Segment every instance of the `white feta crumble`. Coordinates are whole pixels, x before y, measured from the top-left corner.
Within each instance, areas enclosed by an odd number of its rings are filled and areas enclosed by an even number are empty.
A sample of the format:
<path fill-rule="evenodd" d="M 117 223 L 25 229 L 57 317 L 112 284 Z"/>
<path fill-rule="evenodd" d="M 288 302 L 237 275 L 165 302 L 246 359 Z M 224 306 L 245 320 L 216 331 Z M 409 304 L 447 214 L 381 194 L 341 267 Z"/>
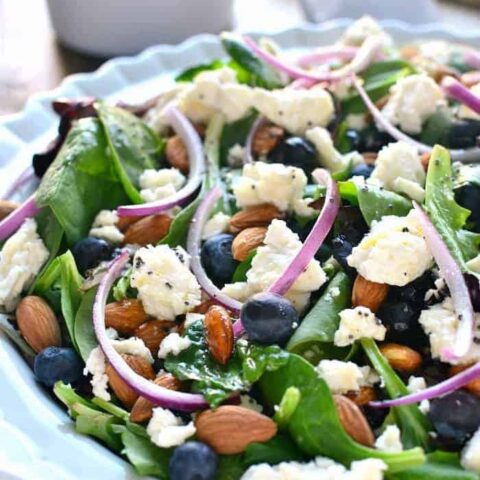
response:
<path fill-rule="evenodd" d="M 407 387 L 409 393 L 417 393 L 427 388 L 426 382 L 424 377 L 409 376 Z"/>
<path fill-rule="evenodd" d="M 424 299 L 425 302 L 428 302 L 434 299 L 435 299 L 439 300 L 446 291 L 447 289 L 445 281 L 443 278 L 439 277 L 434 282 L 435 288 L 429 289 L 426 293 Z M 468 261 L 467 264 L 468 266 Z"/>
<path fill-rule="evenodd" d="M 480 473 L 480 429 L 475 432 L 475 433 L 472 437 L 467 443 L 462 451 L 461 456 L 461 465 L 467 470 L 476 472 Z"/>
<path fill-rule="evenodd" d="M 386 333 L 386 329 L 370 309 L 361 305 L 352 309 L 345 309 L 339 313 L 340 321 L 339 327 L 335 333 L 334 340 L 334 344 L 341 347 L 353 344 L 357 340 L 364 338 L 372 338 L 380 341 L 384 340 Z"/>
<path fill-rule="evenodd" d="M 122 232 L 118 229 L 117 224 L 119 218 L 116 211 L 106 210 L 101 210 L 95 218 L 89 233 L 90 236 L 103 239 L 113 244 L 119 244 L 123 242 L 124 236 Z"/>
<path fill-rule="evenodd" d="M 30 218 L 25 220 L 18 230 L 6 241 L 0 253 L 0 306 L 4 307 L 6 311 L 13 311 L 18 303 L 21 293 L 30 286 L 33 280 L 49 257 L 49 253 L 43 241 L 37 233 L 37 224 L 34 219 Z"/>
<path fill-rule="evenodd" d="M 106 364 L 105 363 L 105 357 L 100 347 L 96 346 L 90 353 L 87 359 L 83 374 L 86 375 L 91 374 L 92 378 L 90 382 L 92 387 L 92 391 L 95 396 L 109 402 L 111 400 L 111 396 L 108 390 L 108 377 L 105 371 Z"/>
<path fill-rule="evenodd" d="M 403 446 L 401 442 L 401 436 L 399 428 L 395 425 L 388 425 L 385 429 L 383 433 L 376 439 L 375 443 L 375 447 L 380 450 L 390 453 L 398 453 L 403 451 Z"/>
<path fill-rule="evenodd" d="M 401 79 L 391 88 L 389 100 L 382 110 L 385 117 L 395 125 L 397 125 L 405 132 L 411 134 L 417 134 L 421 132 L 423 123 L 436 111 L 437 107 L 445 103 L 445 100 L 443 92 L 439 85 L 431 78 L 425 74 L 415 74 Z"/>
<path fill-rule="evenodd" d="M 245 394 L 241 394 L 240 397 L 240 405 L 245 408 L 261 413 L 263 412 L 263 408 L 261 404 L 260 404 L 253 398 L 249 395 Z"/>
<path fill-rule="evenodd" d="M 176 316 L 186 313 L 201 303 L 201 289 L 195 277 L 189 269 L 189 255 L 180 247 L 173 249 L 166 245 L 141 247 L 134 255 L 131 279 L 131 286 L 138 289 L 138 297 L 142 302 L 146 313 L 159 319 L 168 320 L 174 320 Z"/>
<path fill-rule="evenodd" d="M 425 194 L 424 188 L 426 175 L 416 148 L 406 142 L 400 141 L 399 142 L 391 143 L 382 148 L 378 154 L 373 171 L 369 180 L 379 184 L 388 190 L 406 194 L 411 198 L 418 202 L 423 202 Z"/>
<path fill-rule="evenodd" d="M 324 359 L 316 366 L 316 370 L 320 378 L 324 380 L 332 392 L 342 394 L 351 391 L 357 391 L 363 386 L 371 385 L 379 381 L 378 375 L 368 366 L 361 367 L 352 362 L 347 362 L 336 360 L 330 360 Z"/>
<path fill-rule="evenodd" d="M 304 189 L 307 183 L 307 178 L 302 169 L 295 167 L 274 163 L 270 164 L 258 161 L 250 164 L 246 164 L 243 168 L 242 175 L 237 179 L 233 186 L 233 192 L 235 196 L 238 207 L 242 208 L 267 203 L 275 205 L 279 210 L 284 211 L 291 210 L 295 207 L 295 202 L 303 198 Z"/>
<path fill-rule="evenodd" d="M 358 273 L 368 280 L 379 283 L 383 283 L 396 286 L 403 286 L 419 277 L 433 265 L 433 258 L 423 237 L 423 231 L 416 217 L 415 213 L 412 209 L 406 217 L 388 216 L 383 217 L 380 221 L 372 222 L 370 233 L 363 238 L 359 245 L 353 248 L 352 253 L 347 259 L 348 264 L 357 269 Z"/>
<path fill-rule="evenodd" d="M 229 224 L 230 220 L 230 216 L 222 212 L 218 212 L 206 222 L 203 228 L 202 235 L 202 239 L 205 240 L 211 237 L 228 231 Z"/>
<path fill-rule="evenodd" d="M 468 268 L 472 271 L 476 273 L 480 273 L 480 254 L 470 260 L 466 263 Z"/>
<path fill-rule="evenodd" d="M 140 189 L 140 195 L 145 202 L 151 202 L 163 199 L 171 196 L 174 194 L 185 184 L 186 180 L 185 176 L 176 168 L 166 168 L 161 170 L 148 169 L 143 171 L 139 178 Z"/>
<path fill-rule="evenodd" d="M 458 117 L 469 120 L 478 120 L 480 119 L 480 115 L 465 105 L 461 104 L 458 110 Z M 470 88 L 470 92 L 475 95 L 479 97 L 480 97 L 480 83 L 478 83 Z"/>
<path fill-rule="evenodd" d="M 330 290 L 330 293 L 333 298 L 338 297 L 341 293 L 340 289 L 337 287 L 335 287 Z"/>
<path fill-rule="evenodd" d="M 345 119 L 345 121 L 348 127 L 356 130 L 360 131 L 364 129 L 368 126 L 367 116 L 364 114 L 348 114 Z"/>
<path fill-rule="evenodd" d="M 239 144 L 236 144 L 230 148 L 227 154 L 227 163 L 230 167 L 235 168 L 241 167 L 244 163 L 245 151 L 244 147 Z"/>
<path fill-rule="evenodd" d="M 188 312 L 186 315 L 184 323 L 184 329 L 186 329 L 190 327 L 190 326 L 198 321 L 204 321 L 205 316 L 204 314 Z"/>
<path fill-rule="evenodd" d="M 177 446 L 182 444 L 196 433 L 196 429 L 193 422 L 191 422 L 186 425 L 183 424 L 182 419 L 174 415 L 170 410 L 159 407 L 153 409 L 152 417 L 147 426 L 147 432 L 152 442 L 156 445 L 162 448 L 168 448 Z"/>
<path fill-rule="evenodd" d="M 181 337 L 178 333 L 174 332 L 166 336 L 162 341 L 159 348 L 158 355 L 159 359 L 164 359 L 170 354 L 174 355 L 178 355 L 182 351 L 190 347 L 191 343 L 190 339 L 187 337 Z"/>
<path fill-rule="evenodd" d="M 361 46 L 366 39 L 375 36 L 381 36 L 386 46 L 390 45 L 392 43 L 392 39 L 374 18 L 368 15 L 364 15 L 349 26 L 343 34 L 340 41 L 343 45 L 357 46 Z"/>
<path fill-rule="evenodd" d="M 142 339 L 135 337 L 131 337 L 127 339 L 115 339 L 111 341 L 112 345 L 119 354 L 125 354 L 132 355 L 140 357 L 144 359 L 149 363 L 153 363 L 154 360 L 150 351 L 146 346 Z"/>

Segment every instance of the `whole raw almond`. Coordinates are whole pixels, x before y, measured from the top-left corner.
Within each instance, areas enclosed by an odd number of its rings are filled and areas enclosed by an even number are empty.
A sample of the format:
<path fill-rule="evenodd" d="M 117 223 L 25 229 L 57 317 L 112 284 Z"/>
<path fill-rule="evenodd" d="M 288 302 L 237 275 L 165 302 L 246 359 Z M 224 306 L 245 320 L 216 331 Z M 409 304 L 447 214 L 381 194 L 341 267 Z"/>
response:
<path fill-rule="evenodd" d="M 234 339 L 232 322 L 229 314 L 227 310 L 221 306 L 215 305 L 210 307 L 205 316 L 204 322 L 205 330 L 205 336 L 209 351 L 213 358 L 220 364 L 225 365 L 229 360 L 233 352 L 234 344 Z"/>
<path fill-rule="evenodd" d="M 268 155 L 268 153 L 276 147 L 285 135 L 285 130 L 280 127 L 274 125 L 268 124 L 264 124 L 257 129 L 254 135 L 252 142 L 252 153 L 256 156 L 263 156 Z"/>
<path fill-rule="evenodd" d="M 422 361 L 422 356 L 418 352 L 407 346 L 395 343 L 388 343 L 380 346 L 380 350 L 392 368 L 403 373 L 411 373 L 420 368 Z"/>
<path fill-rule="evenodd" d="M 105 371 L 108 377 L 109 385 L 115 394 L 125 407 L 131 409 L 139 396 L 129 385 L 124 382 L 109 363 L 106 367 Z M 150 380 L 155 379 L 155 374 L 151 364 L 146 360 L 143 357 L 125 354 L 121 354 L 122 357 L 131 369 L 139 375 Z"/>
<path fill-rule="evenodd" d="M 0 200 L 0 220 L 2 220 L 8 216 L 11 213 L 18 208 L 19 205 L 17 203 L 7 200 Z"/>
<path fill-rule="evenodd" d="M 116 224 L 116 225 L 120 231 L 124 233 L 130 226 L 136 223 L 142 219 L 146 217 L 143 216 L 119 216 L 118 220 Z"/>
<path fill-rule="evenodd" d="M 123 300 L 107 304 L 105 311 L 105 323 L 107 327 L 113 328 L 122 334 L 131 335 L 135 330 L 139 326 L 148 320 L 148 316 L 144 310 L 142 302 L 137 299 L 123 299 Z"/>
<path fill-rule="evenodd" d="M 357 274 L 353 287 L 352 294 L 352 303 L 353 307 L 362 306 L 369 308 L 373 312 L 377 312 L 384 301 L 389 291 L 389 287 L 387 284 L 383 284 L 372 282 Z"/>
<path fill-rule="evenodd" d="M 138 397 L 134 404 L 130 413 L 130 420 L 137 423 L 145 422 L 151 418 L 154 404 L 144 397 Z M 182 382 L 169 373 L 163 373 L 157 377 L 154 381 L 155 384 L 170 390 L 179 391 L 182 389 Z"/>
<path fill-rule="evenodd" d="M 239 261 L 243 261 L 247 259 L 251 251 L 253 250 L 262 244 L 266 234 L 267 228 L 265 227 L 253 227 L 242 230 L 234 239 L 232 245 L 232 253 L 235 260 Z"/>
<path fill-rule="evenodd" d="M 334 395 L 333 397 L 336 407 L 339 419 L 347 434 L 358 443 L 367 446 L 373 446 L 375 439 L 374 435 L 365 417 L 357 405 L 353 401 L 346 397 L 341 395 Z"/>
<path fill-rule="evenodd" d="M 174 322 L 163 320 L 150 320 L 135 328 L 134 335 L 142 340 L 153 355 L 157 355 L 161 341 L 169 334 L 171 330 L 176 324 Z"/>
<path fill-rule="evenodd" d="M 362 406 L 368 404 L 368 403 L 377 399 L 377 396 L 374 388 L 370 386 L 363 386 L 357 391 L 349 392 L 345 395 L 357 405 Z"/>
<path fill-rule="evenodd" d="M 45 300 L 37 296 L 27 296 L 21 300 L 16 309 L 16 318 L 20 332 L 27 342 L 32 348 L 37 353 L 50 346 L 61 346 L 61 333 L 59 324 L 55 314 Z"/>
<path fill-rule="evenodd" d="M 195 420 L 195 424 L 197 431 L 197 436 L 199 440 L 205 442 L 219 454 L 224 455 L 231 455 L 240 453 L 244 451 L 248 445 L 254 442 L 266 442 L 275 436 L 277 432 L 277 426 L 271 418 L 252 410 L 240 406 L 228 405 L 223 405 L 214 410 L 207 410 L 199 414 Z"/>
<path fill-rule="evenodd" d="M 178 135 L 174 135 L 167 140 L 165 153 L 167 161 L 172 167 L 176 168 L 185 174 L 189 172 L 189 162 L 188 153 L 182 139 Z"/>
<path fill-rule="evenodd" d="M 470 392 L 480 398 L 480 378 L 476 378 L 466 384 L 462 387 L 466 389 Z M 472 366 L 471 364 L 469 365 L 454 365 L 449 368 L 449 376 L 453 376 Z"/>
<path fill-rule="evenodd" d="M 284 218 L 284 214 L 278 210 L 275 206 L 268 204 L 263 204 L 255 206 L 249 207 L 236 213 L 231 217 L 229 225 L 231 233 L 237 233 L 247 228 L 254 227 L 265 227 L 269 225 L 273 219 L 280 219 Z"/>
<path fill-rule="evenodd" d="M 166 236 L 169 230 L 172 220 L 168 215 L 162 214 L 152 215 L 145 217 L 129 226 L 124 235 L 124 244 L 130 244 L 145 245 L 158 243 L 162 238 Z"/>

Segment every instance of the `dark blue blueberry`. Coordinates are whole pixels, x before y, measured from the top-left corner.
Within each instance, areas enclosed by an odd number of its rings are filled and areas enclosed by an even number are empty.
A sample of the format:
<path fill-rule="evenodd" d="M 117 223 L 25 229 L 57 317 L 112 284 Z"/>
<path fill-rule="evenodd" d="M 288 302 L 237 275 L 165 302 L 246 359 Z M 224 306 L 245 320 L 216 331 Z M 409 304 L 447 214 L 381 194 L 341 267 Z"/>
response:
<path fill-rule="evenodd" d="M 477 144 L 477 140 L 480 135 L 480 121 L 476 120 L 458 119 L 454 119 L 451 123 L 447 134 L 447 138 L 446 142 L 449 148 L 456 149 L 465 149 L 475 147 Z"/>
<path fill-rule="evenodd" d="M 339 264 L 343 267 L 346 272 L 350 274 L 354 274 L 355 270 L 347 264 L 347 258 L 352 252 L 353 247 L 351 241 L 350 243 L 344 235 L 339 235 L 332 239 L 332 254 Z"/>
<path fill-rule="evenodd" d="M 465 279 L 470 295 L 473 307 L 476 312 L 480 312 L 480 286 L 478 278 L 471 274 L 466 273 L 468 274 L 464 274 Z"/>
<path fill-rule="evenodd" d="M 351 172 L 351 177 L 356 176 L 360 176 L 365 178 L 369 178 L 374 169 L 374 165 L 367 164 L 363 162 L 354 166 Z"/>
<path fill-rule="evenodd" d="M 360 132 L 358 130 L 350 128 L 345 132 L 345 136 L 348 142 L 348 147 L 349 145 L 348 151 L 352 151 L 357 150 L 361 148 L 362 140 Z"/>
<path fill-rule="evenodd" d="M 48 386 L 53 386 L 57 381 L 61 380 L 66 383 L 73 383 L 77 381 L 82 377 L 83 363 L 77 354 L 72 348 L 52 347 L 47 347 L 36 355 L 34 362 L 34 372 L 38 381 Z"/>
<path fill-rule="evenodd" d="M 203 443 L 195 441 L 189 441 L 175 448 L 169 462 L 169 476 L 170 480 L 214 480 L 218 466 L 218 458 L 215 452 L 207 445 Z"/>
<path fill-rule="evenodd" d="M 391 136 L 384 132 L 380 132 L 375 126 L 371 126 L 361 132 L 361 138 L 362 140 L 359 145 L 358 150 L 360 152 L 377 152 L 386 145 L 394 140 Z"/>
<path fill-rule="evenodd" d="M 472 183 L 468 183 L 457 189 L 455 193 L 457 202 L 462 206 L 467 209 L 471 212 L 468 218 L 468 222 L 470 229 L 478 233 L 480 230 L 480 186 Z"/>
<path fill-rule="evenodd" d="M 72 251 L 79 273 L 84 276 L 87 271 L 97 266 L 101 261 L 108 260 L 111 258 L 113 251 L 113 247 L 108 243 L 105 240 L 93 237 L 87 237 L 77 242 L 73 247 Z"/>
<path fill-rule="evenodd" d="M 244 327 L 250 340 L 264 344 L 284 344 L 290 337 L 299 321 L 297 312 L 290 301 L 279 295 L 267 292 L 257 294 L 250 298 L 242 307 L 240 316 Z"/>
<path fill-rule="evenodd" d="M 201 251 L 201 262 L 208 276 L 215 285 L 220 288 L 231 281 L 234 272 L 239 262 L 234 259 L 232 253 L 232 244 L 234 237 L 230 234 L 218 234 L 206 240 L 203 245 Z"/>
<path fill-rule="evenodd" d="M 382 408 L 372 407 L 367 404 L 362 406 L 361 408 L 371 428 L 375 430 L 381 427 L 390 410 L 389 408 Z"/>
<path fill-rule="evenodd" d="M 391 287 L 389 294 L 389 299 L 403 301 L 409 303 L 414 308 L 421 310 L 425 303 L 425 297 L 427 290 L 435 288 L 435 287 L 431 272 L 429 271 L 412 282 L 402 287 Z"/>
<path fill-rule="evenodd" d="M 464 390 L 459 390 L 443 397 L 437 398 L 431 401 L 431 406 L 428 416 L 437 434 L 436 443 L 446 449 L 459 450 L 471 436 L 480 426 L 480 399 L 474 395 Z"/>
<path fill-rule="evenodd" d="M 356 246 L 361 241 L 363 237 L 369 230 L 369 228 L 359 208 L 349 205 L 340 207 L 334 226 L 334 232 L 342 235 L 352 246 Z"/>
<path fill-rule="evenodd" d="M 280 142 L 268 155 L 268 161 L 271 163 L 280 163 L 300 168 L 309 173 L 319 166 L 319 165 L 315 148 L 310 142 L 300 137 L 291 137 Z"/>

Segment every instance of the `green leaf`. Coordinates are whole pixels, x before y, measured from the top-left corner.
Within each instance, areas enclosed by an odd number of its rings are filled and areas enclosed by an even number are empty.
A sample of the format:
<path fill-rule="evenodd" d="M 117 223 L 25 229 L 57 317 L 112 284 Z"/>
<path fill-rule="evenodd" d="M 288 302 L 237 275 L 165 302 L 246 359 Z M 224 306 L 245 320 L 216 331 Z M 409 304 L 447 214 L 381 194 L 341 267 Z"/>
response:
<path fill-rule="evenodd" d="M 253 259 L 256 254 L 256 248 L 250 252 L 245 260 L 239 263 L 234 272 L 232 279 L 232 283 L 239 282 L 244 282 L 247 278 L 247 274 L 248 270 L 250 270 Z"/>
<path fill-rule="evenodd" d="M 111 402 L 97 397 L 92 398 L 92 403 L 106 412 L 112 415 L 125 422 L 129 422 L 129 412 L 123 409 Z"/>
<path fill-rule="evenodd" d="M 68 244 L 71 245 L 88 235 L 89 230 L 96 215 L 101 209 L 112 209 L 128 200 L 123 188 L 113 168 L 113 161 L 102 126 L 96 118 L 85 118 L 74 123 L 58 155 L 43 177 L 36 194 L 36 200 L 39 207 L 50 207 L 58 222 L 64 231 Z M 54 228 L 55 232 L 54 238 L 60 233 Z"/>
<path fill-rule="evenodd" d="M 282 462 L 299 461 L 305 460 L 305 457 L 288 435 L 282 433 L 277 435 L 270 440 L 264 443 L 252 443 L 247 446 L 244 456 L 244 463 L 247 467 L 256 464 L 263 463 L 267 463 L 271 465 L 275 465 Z"/>
<path fill-rule="evenodd" d="M 453 119 L 453 113 L 449 108 L 446 107 L 437 109 L 437 111 L 427 119 L 422 129 L 419 139 L 423 143 L 429 145 L 433 145 L 437 143 L 444 145 L 448 145 L 449 137 L 449 133 Z"/>
<path fill-rule="evenodd" d="M 239 348 L 239 353 L 243 360 L 242 364 L 243 374 L 245 381 L 251 384 L 257 382 L 266 371 L 274 371 L 285 365 L 288 360 L 288 354 L 277 345 L 264 346 L 258 345 L 251 345 L 247 348 Z"/>
<path fill-rule="evenodd" d="M 75 410 L 72 410 L 72 406 L 80 404 L 90 408 L 94 408 L 93 404 L 76 393 L 74 389 L 68 384 L 63 383 L 63 381 L 59 381 L 54 384 L 53 391 L 55 395 L 69 410 L 70 415 L 74 418 L 76 418 L 77 414 Z"/>
<path fill-rule="evenodd" d="M 243 455 L 233 455 L 225 456 L 223 455 L 219 457 L 219 463 L 217 472 L 214 480 L 239 480 L 242 476 L 245 470 L 243 458 Z"/>
<path fill-rule="evenodd" d="M 119 279 L 112 289 L 114 299 L 117 301 L 120 301 L 126 298 L 137 298 L 137 290 L 131 287 L 130 284 L 131 276 L 132 272 L 132 268 L 129 268 Z"/>
<path fill-rule="evenodd" d="M 62 227 L 50 208 L 45 208 L 35 217 L 38 227 L 38 232 L 49 252 L 49 258 L 44 269 L 48 266 L 51 261 L 56 257 L 60 249 L 64 233 Z"/>
<path fill-rule="evenodd" d="M 34 294 L 40 296 L 45 296 L 48 290 L 50 290 L 59 277 L 60 275 L 61 262 L 60 257 L 56 257 L 39 275 L 32 286 L 31 291 Z"/>
<path fill-rule="evenodd" d="M 258 115 L 254 110 L 250 114 L 243 118 L 224 126 L 220 139 L 220 165 L 227 165 L 228 151 L 237 144 L 244 146 L 249 132 Z"/>
<path fill-rule="evenodd" d="M 16 346 L 20 351 L 27 362 L 31 366 L 33 366 L 34 361 L 36 354 L 33 350 L 24 339 L 17 329 L 13 325 L 9 320 L 8 316 L 4 314 L 0 314 L 0 332 L 3 332 Z"/>
<path fill-rule="evenodd" d="M 185 70 L 176 76 L 175 79 L 176 82 L 192 82 L 197 75 L 205 71 L 210 71 L 219 69 L 223 67 L 225 63 L 220 60 L 214 60 L 209 63 L 200 64 L 189 68 Z"/>
<path fill-rule="evenodd" d="M 328 358 L 344 358 L 349 349 L 339 348 L 333 345 L 334 334 L 338 328 L 339 322 L 339 313 L 350 305 L 352 283 L 348 276 L 342 272 L 338 272 L 329 283 L 325 291 L 315 305 L 308 313 L 289 341 L 286 347 L 288 351 L 301 355 L 308 359 L 312 363 L 317 364 L 321 359 Z"/>
<path fill-rule="evenodd" d="M 279 427 L 280 428 L 285 428 L 288 424 L 292 416 L 296 409 L 301 398 L 301 394 L 299 390 L 295 387 L 291 386 L 286 390 L 278 407 L 276 410 L 273 418 Z"/>
<path fill-rule="evenodd" d="M 78 348 L 79 353 L 82 359 L 86 362 L 90 353 L 98 345 L 93 326 L 93 306 L 97 289 L 93 287 L 84 294 L 76 314 L 74 322 L 74 332 L 75 342 Z"/>

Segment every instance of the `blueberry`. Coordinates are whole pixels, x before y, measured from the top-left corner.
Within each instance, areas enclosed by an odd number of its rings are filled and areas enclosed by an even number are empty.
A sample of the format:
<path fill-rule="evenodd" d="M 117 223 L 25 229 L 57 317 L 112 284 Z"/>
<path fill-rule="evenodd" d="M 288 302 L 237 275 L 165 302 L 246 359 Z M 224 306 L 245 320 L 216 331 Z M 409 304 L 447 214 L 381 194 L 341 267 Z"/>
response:
<path fill-rule="evenodd" d="M 380 428 L 388 414 L 390 410 L 389 408 L 382 408 L 372 407 L 367 404 L 362 406 L 361 408 L 370 426 L 374 430 Z"/>
<path fill-rule="evenodd" d="M 315 147 L 308 141 L 300 137 L 291 137 L 282 141 L 268 154 L 268 161 L 271 163 L 280 163 L 300 168 L 309 173 L 319 166 Z"/>
<path fill-rule="evenodd" d="M 220 288 L 230 282 L 237 266 L 238 262 L 233 258 L 232 251 L 232 244 L 234 237 L 230 234 L 218 234 L 206 240 L 201 249 L 201 261 L 206 272 L 209 277 L 216 286 Z"/>
<path fill-rule="evenodd" d="M 218 458 L 215 452 L 206 444 L 196 441 L 189 441 L 175 448 L 169 462 L 169 476 L 170 480 L 212 480 L 215 478 L 218 466 Z"/>
<path fill-rule="evenodd" d="M 457 450 L 461 448 L 464 444 L 480 426 L 480 399 L 474 395 L 464 390 L 459 390 L 443 397 L 432 400 L 430 410 L 428 416 L 438 436 L 436 442 L 444 448 Z"/>
<path fill-rule="evenodd" d="M 284 344 L 290 337 L 299 321 L 299 317 L 291 302 L 278 294 L 268 293 L 260 293 L 255 295 L 245 302 L 241 310 L 241 319 L 244 327 L 250 340 L 264 344 Z"/>
<path fill-rule="evenodd" d="M 351 274 L 355 273 L 354 269 L 347 264 L 347 258 L 352 252 L 353 247 L 351 242 L 348 241 L 344 235 L 337 235 L 332 241 L 332 254 L 333 256 L 345 270 L 346 272 Z"/>
<path fill-rule="evenodd" d="M 476 312 L 480 312 L 480 287 L 478 278 L 471 274 L 467 273 L 464 276 L 470 295 L 473 307 Z"/>
<path fill-rule="evenodd" d="M 108 243 L 105 240 L 93 237 L 87 237 L 77 242 L 73 247 L 72 251 L 79 273 L 84 276 L 87 271 L 97 266 L 102 261 L 111 259 L 113 247 Z"/>
<path fill-rule="evenodd" d="M 480 233 L 480 210 L 478 207 L 480 204 L 480 186 L 472 183 L 468 183 L 457 189 L 455 193 L 457 202 L 462 206 L 470 211 L 471 213 L 468 219 L 469 226 L 474 232 Z"/>
<path fill-rule="evenodd" d="M 334 226 L 334 231 L 342 234 L 345 239 L 355 247 L 369 230 L 369 228 L 359 208 L 352 206 L 343 206 L 339 209 Z"/>
<path fill-rule="evenodd" d="M 361 136 L 362 140 L 358 148 L 358 152 L 377 152 L 386 145 L 394 140 L 391 136 L 384 132 L 380 132 L 375 126 L 371 126 L 366 129 L 362 131 Z"/>
<path fill-rule="evenodd" d="M 51 347 L 47 347 L 36 355 L 34 362 L 34 372 L 38 381 L 48 386 L 53 386 L 57 381 L 61 380 L 66 383 L 73 383 L 77 381 L 82 377 L 83 363 L 75 351 L 71 348 Z"/>
<path fill-rule="evenodd" d="M 354 166 L 351 172 L 351 177 L 356 176 L 360 176 L 365 178 L 365 179 L 370 177 L 371 173 L 373 172 L 374 166 L 363 162 Z"/>
<path fill-rule="evenodd" d="M 465 149 L 475 147 L 477 144 L 477 139 L 480 135 L 480 121 L 476 120 L 456 119 L 451 122 L 447 135 L 447 139 L 446 142 L 449 148 L 456 149 Z"/>
<path fill-rule="evenodd" d="M 402 287 L 393 287 L 390 289 L 389 298 L 406 302 L 416 309 L 421 310 L 424 305 L 426 292 L 430 289 L 436 288 L 435 287 L 431 272 L 426 272 L 426 273 L 412 282 Z"/>
<path fill-rule="evenodd" d="M 348 142 L 349 146 L 348 151 L 352 151 L 357 150 L 360 148 L 362 141 L 361 135 L 359 131 L 355 129 L 350 128 L 345 132 L 345 136 Z"/>

